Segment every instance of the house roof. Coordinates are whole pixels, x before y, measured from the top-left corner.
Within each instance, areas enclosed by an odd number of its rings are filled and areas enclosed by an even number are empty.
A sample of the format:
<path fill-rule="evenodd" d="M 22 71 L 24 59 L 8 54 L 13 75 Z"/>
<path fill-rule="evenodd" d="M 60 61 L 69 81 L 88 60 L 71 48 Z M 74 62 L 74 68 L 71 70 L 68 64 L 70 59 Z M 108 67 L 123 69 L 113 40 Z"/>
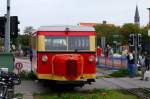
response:
<path fill-rule="evenodd" d="M 92 27 L 86 26 L 43 26 L 39 27 L 36 31 L 94 31 L 96 30 Z"/>

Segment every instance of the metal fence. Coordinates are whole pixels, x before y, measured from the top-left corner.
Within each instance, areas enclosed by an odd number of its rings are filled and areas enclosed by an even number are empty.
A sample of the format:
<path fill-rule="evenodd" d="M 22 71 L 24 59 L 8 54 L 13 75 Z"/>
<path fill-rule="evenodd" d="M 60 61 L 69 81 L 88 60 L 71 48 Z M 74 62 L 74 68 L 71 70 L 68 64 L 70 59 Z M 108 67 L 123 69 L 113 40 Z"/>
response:
<path fill-rule="evenodd" d="M 105 56 L 97 58 L 97 67 L 107 68 L 110 69 L 108 68 L 113 69 L 126 68 L 127 68 L 127 61 L 126 57 L 103 57 Z"/>

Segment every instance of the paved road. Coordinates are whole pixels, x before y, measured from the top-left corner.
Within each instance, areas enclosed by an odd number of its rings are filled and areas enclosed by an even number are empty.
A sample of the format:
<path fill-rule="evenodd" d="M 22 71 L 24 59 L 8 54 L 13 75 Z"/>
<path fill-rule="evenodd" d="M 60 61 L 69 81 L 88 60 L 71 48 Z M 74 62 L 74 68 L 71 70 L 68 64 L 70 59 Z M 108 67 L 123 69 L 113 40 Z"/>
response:
<path fill-rule="evenodd" d="M 39 92 L 43 93 L 41 92 L 46 92 L 48 89 L 43 86 L 39 83 L 38 83 L 35 81 L 22 81 L 21 85 L 15 86 L 15 93 L 22 93 L 24 95 L 23 98 L 24 99 L 33 99 L 33 94 L 36 93 L 41 93 Z"/>

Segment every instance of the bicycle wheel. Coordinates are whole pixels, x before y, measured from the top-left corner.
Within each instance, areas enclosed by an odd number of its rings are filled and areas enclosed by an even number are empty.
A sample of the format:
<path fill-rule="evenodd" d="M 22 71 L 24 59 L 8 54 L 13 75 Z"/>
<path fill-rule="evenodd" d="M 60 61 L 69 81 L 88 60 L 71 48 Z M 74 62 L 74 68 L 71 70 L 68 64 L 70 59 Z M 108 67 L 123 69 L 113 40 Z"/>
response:
<path fill-rule="evenodd" d="M 7 99 L 13 99 L 14 97 L 14 87 L 10 88 L 9 88 L 7 92 Z"/>

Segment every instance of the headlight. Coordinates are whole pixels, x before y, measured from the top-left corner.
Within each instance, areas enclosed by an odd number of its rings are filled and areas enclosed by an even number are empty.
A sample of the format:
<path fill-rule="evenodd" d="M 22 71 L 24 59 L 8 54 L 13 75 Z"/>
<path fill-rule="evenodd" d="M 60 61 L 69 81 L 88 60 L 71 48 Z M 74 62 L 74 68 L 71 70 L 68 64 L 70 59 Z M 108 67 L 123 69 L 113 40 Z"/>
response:
<path fill-rule="evenodd" d="M 89 58 L 89 62 L 93 62 L 95 59 L 95 57 L 94 56 L 90 56 Z"/>
<path fill-rule="evenodd" d="M 43 57 L 42 55 L 42 61 L 45 62 L 49 59 L 48 58 L 45 54 Z"/>

